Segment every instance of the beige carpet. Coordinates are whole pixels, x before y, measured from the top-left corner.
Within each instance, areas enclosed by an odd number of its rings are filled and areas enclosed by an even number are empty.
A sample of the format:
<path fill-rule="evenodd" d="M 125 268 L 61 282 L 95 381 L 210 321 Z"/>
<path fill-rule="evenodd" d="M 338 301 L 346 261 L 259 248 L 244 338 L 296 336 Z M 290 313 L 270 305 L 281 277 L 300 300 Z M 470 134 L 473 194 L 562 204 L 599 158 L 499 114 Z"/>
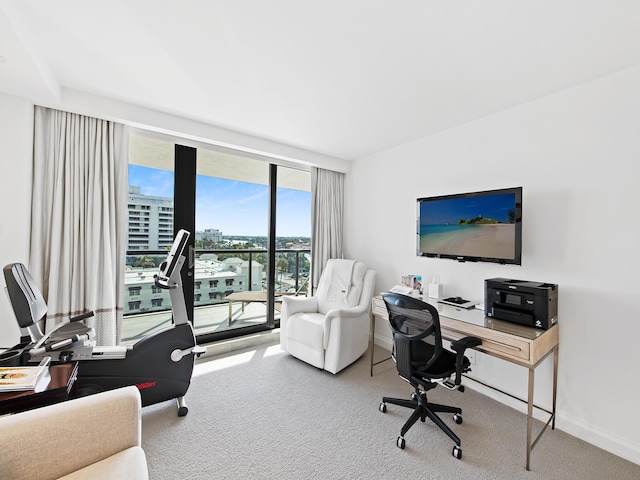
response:
<path fill-rule="evenodd" d="M 367 355 L 337 375 L 321 371 L 286 354 L 276 345 L 199 361 L 187 398 L 189 414 L 179 419 L 173 401 L 143 408 L 143 446 L 147 454 L 151 479 L 405 479 L 414 477 L 429 479 L 567 479 L 595 480 L 640 479 L 640 467 L 558 430 L 548 430 L 533 451 L 530 473 L 524 469 L 526 420 L 524 415 L 468 388 L 463 394 L 438 388 L 430 393 L 430 401 L 461 406 L 465 423 L 457 426 L 449 415 L 442 417 L 462 439 L 463 458 L 457 461 L 451 454 L 453 442 L 430 421 L 415 424 L 405 437 L 407 446 L 403 451 L 394 445 L 401 427 L 410 414 L 408 409 L 389 405 L 386 415 L 378 411 L 381 396 L 409 397 L 410 386 L 399 379 L 393 363 L 388 361 L 376 367 L 374 376 L 370 377 Z"/>

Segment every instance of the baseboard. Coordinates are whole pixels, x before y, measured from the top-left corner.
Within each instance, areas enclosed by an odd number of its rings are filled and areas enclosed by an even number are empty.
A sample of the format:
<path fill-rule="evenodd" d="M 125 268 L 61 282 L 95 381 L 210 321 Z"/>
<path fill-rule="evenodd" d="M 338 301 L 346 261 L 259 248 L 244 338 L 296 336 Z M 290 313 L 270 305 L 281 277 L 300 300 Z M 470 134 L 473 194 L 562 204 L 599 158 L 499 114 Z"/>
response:
<path fill-rule="evenodd" d="M 379 346 L 389 351 L 393 350 L 392 349 L 392 340 L 393 339 L 389 338 L 389 335 L 381 336 L 376 335 L 374 339 L 375 346 Z"/>
<path fill-rule="evenodd" d="M 583 421 L 563 412 L 558 412 L 558 419 L 556 425 L 560 424 L 563 431 L 611 453 L 636 464 L 640 465 L 640 444 L 621 437 L 618 435 Z"/>
<path fill-rule="evenodd" d="M 640 444 L 628 440 L 594 425 L 591 425 L 564 412 L 558 411 L 556 418 L 556 429 L 560 430 L 606 451 L 636 464 L 640 465 Z M 527 413 L 527 405 L 507 395 L 475 382 L 471 379 L 465 382 L 465 387 L 469 388 L 525 414 Z M 392 342 L 389 338 L 376 336 L 374 340 L 376 345 L 391 351 L 392 347 Z M 545 412 L 534 409 L 534 418 L 546 423 L 550 416 Z M 541 406 L 550 410 L 545 404 Z"/>

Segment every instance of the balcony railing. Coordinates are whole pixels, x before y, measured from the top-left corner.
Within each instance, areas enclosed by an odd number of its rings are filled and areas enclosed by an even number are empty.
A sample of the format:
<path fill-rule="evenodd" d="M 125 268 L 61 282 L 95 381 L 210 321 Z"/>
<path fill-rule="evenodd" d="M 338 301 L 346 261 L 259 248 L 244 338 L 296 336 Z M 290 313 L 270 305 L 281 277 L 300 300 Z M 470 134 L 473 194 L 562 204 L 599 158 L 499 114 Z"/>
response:
<path fill-rule="evenodd" d="M 267 249 L 197 249 L 195 257 L 195 279 L 196 285 L 194 303 L 195 307 L 228 303 L 225 298 L 230 293 L 242 291 L 266 291 L 266 271 Z M 125 278 L 125 296 L 124 315 L 129 316 L 171 310 L 167 292 L 154 288 L 153 276 L 166 257 L 167 250 L 128 250 L 127 255 L 127 270 Z M 310 249 L 276 249 L 275 291 L 306 294 L 310 267 Z"/>

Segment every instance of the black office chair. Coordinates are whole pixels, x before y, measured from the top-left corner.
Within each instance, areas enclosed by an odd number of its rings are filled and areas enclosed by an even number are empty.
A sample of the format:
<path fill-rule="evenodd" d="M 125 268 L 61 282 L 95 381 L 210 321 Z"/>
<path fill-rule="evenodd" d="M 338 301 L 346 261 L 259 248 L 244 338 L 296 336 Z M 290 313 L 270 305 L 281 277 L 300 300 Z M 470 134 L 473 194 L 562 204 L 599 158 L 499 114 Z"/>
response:
<path fill-rule="evenodd" d="M 400 377 L 411 384 L 415 390 L 410 399 L 402 399 L 383 397 L 379 409 L 382 413 L 386 412 L 388 403 L 414 409 L 413 413 L 403 426 L 396 445 L 401 449 L 405 448 L 404 435 L 419 418 L 423 423 L 427 416 L 455 442 L 452 453 L 454 457 L 460 459 L 462 455 L 460 438 L 443 422 L 436 412 L 454 413 L 453 419 L 458 424 L 462 423 L 461 408 L 429 403 L 426 392 L 434 388 L 439 384 L 451 390 L 464 390 L 461 381 L 462 373 L 469 371 L 470 362 L 464 355 L 465 350 L 481 344 L 481 340 L 475 337 L 466 337 L 451 343 L 451 347 L 456 353 L 443 349 L 439 317 L 436 307 L 417 299 L 396 293 L 386 293 L 382 295 L 388 311 L 390 324 L 393 334 L 393 355 Z M 451 377 L 456 374 L 452 383 Z"/>

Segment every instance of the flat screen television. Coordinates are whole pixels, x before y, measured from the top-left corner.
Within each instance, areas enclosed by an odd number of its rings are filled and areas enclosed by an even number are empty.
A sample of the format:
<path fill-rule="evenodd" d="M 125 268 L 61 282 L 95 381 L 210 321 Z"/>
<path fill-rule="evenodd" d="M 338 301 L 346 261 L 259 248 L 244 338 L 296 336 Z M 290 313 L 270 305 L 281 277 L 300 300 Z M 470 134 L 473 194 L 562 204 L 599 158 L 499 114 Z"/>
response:
<path fill-rule="evenodd" d="M 420 198 L 417 199 L 417 256 L 454 259 L 460 261 L 474 261 L 521 265 L 522 229 L 522 187 Z"/>

